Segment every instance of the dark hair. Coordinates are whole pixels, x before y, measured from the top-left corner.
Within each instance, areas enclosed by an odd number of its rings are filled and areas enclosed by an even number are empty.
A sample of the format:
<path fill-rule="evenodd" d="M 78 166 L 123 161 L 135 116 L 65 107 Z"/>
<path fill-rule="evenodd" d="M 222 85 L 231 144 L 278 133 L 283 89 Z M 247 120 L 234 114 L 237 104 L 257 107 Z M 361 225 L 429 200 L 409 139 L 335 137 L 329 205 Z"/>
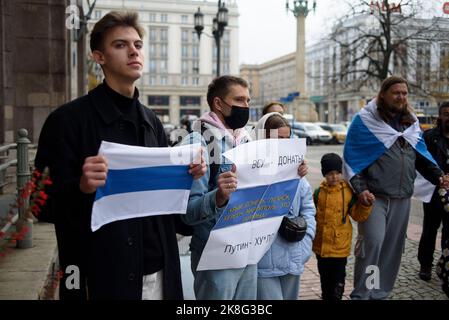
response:
<path fill-rule="evenodd" d="M 90 45 L 91 51 L 103 49 L 103 41 L 107 32 L 113 28 L 120 26 L 127 27 L 131 27 L 135 29 L 142 39 L 145 33 L 144 29 L 138 22 L 138 16 L 137 12 L 125 12 L 111 11 L 99 20 L 94 26 L 90 36 Z"/>
<path fill-rule="evenodd" d="M 445 101 L 441 103 L 438 109 L 439 111 L 438 110 L 438 115 L 439 115 L 436 122 L 437 126 L 437 127 L 441 127 L 441 118 L 440 118 L 442 111 L 443 108 L 448 108 L 449 106 L 449 101 Z"/>
<path fill-rule="evenodd" d="M 262 114 L 264 115 L 268 113 L 267 111 L 271 106 L 276 105 L 280 105 L 285 111 L 285 107 L 284 104 L 283 104 L 279 102 L 273 101 L 271 102 L 270 102 L 263 107 Z"/>
<path fill-rule="evenodd" d="M 270 130 L 277 129 L 284 127 L 289 127 L 290 129 L 290 125 L 288 122 L 284 117 L 279 114 L 273 114 L 273 115 L 269 117 L 266 121 L 264 125 L 265 133 L 266 138 L 270 138 Z"/>
<path fill-rule="evenodd" d="M 449 101 L 445 101 L 441 103 L 438 110 L 439 110 L 439 114 L 440 116 L 443 108 L 448 108 L 449 106 Z"/>
<path fill-rule="evenodd" d="M 212 111 L 214 97 L 218 97 L 224 99 L 229 92 L 229 87 L 233 85 L 239 85 L 243 87 L 248 88 L 249 87 L 247 81 L 241 78 L 233 76 L 225 75 L 226 76 L 217 77 L 209 84 L 207 94 L 207 102 Z"/>
<path fill-rule="evenodd" d="M 377 107 L 380 117 L 387 123 L 391 118 L 391 113 L 386 105 L 382 95 L 386 93 L 390 87 L 396 84 L 406 84 L 408 90 L 408 81 L 401 77 L 397 76 L 390 76 L 382 82 L 380 91 L 377 96 Z M 401 123 L 412 124 L 415 120 L 412 115 L 412 110 L 408 103 L 407 103 L 404 108 L 401 112 Z"/>

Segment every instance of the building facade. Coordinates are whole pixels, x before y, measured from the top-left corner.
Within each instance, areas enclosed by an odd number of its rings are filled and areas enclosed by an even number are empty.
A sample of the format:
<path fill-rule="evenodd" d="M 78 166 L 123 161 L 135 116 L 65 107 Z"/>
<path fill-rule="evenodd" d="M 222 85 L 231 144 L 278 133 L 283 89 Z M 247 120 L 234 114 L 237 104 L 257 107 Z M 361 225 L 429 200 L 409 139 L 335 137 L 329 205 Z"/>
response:
<path fill-rule="evenodd" d="M 143 77 L 137 82 L 143 104 L 149 107 L 157 113 L 162 122 L 168 122 L 178 125 L 182 116 L 189 115 L 199 116 L 210 109 L 206 99 L 207 87 L 216 74 L 216 50 L 215 41 L 212 37 L 212 21 L 218 10 L 217 2 L 182 0 L 126 0 L 126 8 L 123 0 L 97 0 L 90 27 L 109 11 L 116 10 L 129 10 L 139 12 L 139 22 L 144 26 L 146 33 L 144 40 L 145 61 Z M 238 75 L 239 71 L 238 62 L 238 9 L 235 1 L 227 1 L 228 15 L 229 20 L 221 39 L 220 74 Z M 204 16 L 204 31 L 199 40 L 194 28 L 193 16 L 199 6 Z"/>
<path fill-rule="evenodd" d="M 240 75 L 249 82 L 251 86 L 252 108 L 251 120 L 256 121 L 261 117 L 263 106 L 268 103 L 274 101 L 281 101 L 283 97 L 287 97 L 291 93 L 295 91 L 296 85 L 296 53 L 294 52 L 269 61 L 259 65 L 251 65 L 243 64 L 240 68 Z M 293 113 L 290 109 L 285 111 L 289 113 Z M 287 108 L 291 106 L 286 103 Z"/>
<path fill-rule="evenodd" d="M 82 26 L 79 22 L 83 15 L 82 0 L 68 0 L 58 1 L 38 0 L 33 1 L 19 0 L 15 1 L 5 0 L 0 0 L 0 144 L 16 141 L 18 129 L 23 128 L 28 130 L 29 137 L 32 142 L 37 142 L 43 123 L 50 112 L 64 103 L 85 92 L 84 79 L 84 60 L 79 59 L 84 56 L 84 41 L 76 41 L 84 36 L 80 30 Z"/>
<path fill-rule="evenodd" d="M 358 70 L 369 70 L 367 59 L 363 59 L 360 50 L 367 50 L 362 44 L 354 48 L 341 46 L 345 43 L 357 43 L 353 41 L 363 33 L 375 35 L 381 29 L 376 18 L 371 15 L 360 15 L 346 21 L 339 29 L 334 41 L 329 40 L 320 42 L 309 47 L 307 51 L 307 60 L 308 90 L 312 100 L 316 103 L 321 120 L 332 122 L 350 121 L 355 114 L 368 101 L 376 96 L 380 85 L 379 81 L 373 80 L 361 85 L 360 81 L 366 73 L 353 71 Z M 449 39 L 447 35 L 449 31 L 449 20 L 440 18 L 426 19 L 409 18 L 405 19 L 399 15 L 398 19 L 403 19 L 400 24 L 393 24 L 393 37 L 391 43 L 400 47 L 392 53 L 388 67 L 389 74 L 400 75 L 408 80 L 410 87 L 409 101 L 417 114 L 436 115 L 438 103 L 449 99 Z"/>
<path fill-rule="evenodd" d="M 323 40 L 307 47 L 306 54 L 306 86 L 309 98 L 315 105 L 320 121 L 336 123 L 352 120 L 353 116 L 371 99 L 376 96 L 380 85 L 377 81 L 373 81 L 366 85 L 357 86 L 362 73 L 352 72 L 344 72 L 350 67 L 356 69 L 363 69 L 365 61 L 354 58 L 354 53 L 343 47 L 338 43 L 343 43 L 342 39 L 350 40 L 358 36 L 358 32 L 366 32 L 370 30 L 380 30 L 372 18 L 369 22 L 367 16 L 356 16 L 341 26 L 337 41 L 329 40 Z M 409 81 L 410 87 L 410 95 L 409 99 L 415 112 L 425 114 L 436 114 L 438 104 L 442 101 L 449 99 L 449 37 L 449 19 L 407 19 L 400 26 L 400 32 L 406 32 L 407 41 L 402 45 L 403 51 L 401 57 L 393 55 L 390 60 L 389 73 L 401 75 Z M 258 95 L 253 97 L 258 102 L 257 109 L 261 108 L 264 104 L 270 101 L 287 101 L 287 113 L 291 104 L 287 98 L 295 90 L 295 53 L 291 53 L 259 65 L 241 65 L 240 74 L 252 83 L 259 83 Z"/>

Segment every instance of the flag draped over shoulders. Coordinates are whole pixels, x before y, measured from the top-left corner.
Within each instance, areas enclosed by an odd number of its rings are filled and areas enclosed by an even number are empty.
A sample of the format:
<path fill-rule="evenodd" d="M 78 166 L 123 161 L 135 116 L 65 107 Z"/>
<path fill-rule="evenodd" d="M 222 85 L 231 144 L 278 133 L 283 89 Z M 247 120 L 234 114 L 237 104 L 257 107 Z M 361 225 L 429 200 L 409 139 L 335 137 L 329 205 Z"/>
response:
<path fill-rule="evenodd" d="M 419 126 L 419 122 L 415 115 L 412 115 L 416 121 L 409 127 L 402 132 L 396 130 L 382 120 L 377 110 L 376 99 L 372 99 L 361 111 L 357 113 L 352 122 L 348 131 L 343 153 L 344 163 L 344 177 L 349 181 L 354 175 L 358 174 L 368 167 L 384 154 L 395 142 L 399 137 L 403 137 L 414 149 L 427 159 L 436 165 L 436 162 L 428 151 L 422 136 L 422 132 Z M 418 191 L 421 191 L 422 185 L 426 185 L 429 190 L 432 188 L 427 185 L 431 182 L 426 182 L 420 181 L 420 186 Z M 422 196 L 418 197 L 423 200 Z"/>

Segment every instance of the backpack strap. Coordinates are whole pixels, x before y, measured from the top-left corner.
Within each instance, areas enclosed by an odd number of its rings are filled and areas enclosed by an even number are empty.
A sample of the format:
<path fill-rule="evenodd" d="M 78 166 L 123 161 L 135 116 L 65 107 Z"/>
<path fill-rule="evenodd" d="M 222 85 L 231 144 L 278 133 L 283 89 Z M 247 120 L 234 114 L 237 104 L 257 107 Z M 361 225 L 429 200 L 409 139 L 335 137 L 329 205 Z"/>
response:
<path fill-rule="evenodd" d="M 313 199 L 316 207 L 318 204 L 318 198 L 320 190 L 320 187 L 316 188 L 318 189 L 315 189 L 313 196 Z"/>

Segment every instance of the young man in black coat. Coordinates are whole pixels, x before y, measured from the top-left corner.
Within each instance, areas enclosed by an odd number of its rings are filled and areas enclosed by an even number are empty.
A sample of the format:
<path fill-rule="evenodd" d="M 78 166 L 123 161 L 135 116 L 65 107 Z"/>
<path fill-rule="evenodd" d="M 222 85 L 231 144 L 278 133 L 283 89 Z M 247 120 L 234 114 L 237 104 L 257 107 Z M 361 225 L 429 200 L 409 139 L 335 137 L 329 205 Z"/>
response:
<path fill-rule="evenodd" d="M 48 167 L 53 184 L 48 192 L 50 196 L 47 208 L 55 224 L 61 271 L 65 274 L 60 283 L 60 299 L 183 299 L 176 233 L 177 215 L 164 215 L 118 221 L 106 225 L 94 233 L 90 229 L 90 219 L 96 189 L 105 184 L 108 165 L 105 158 L 97 154 L 102 140 L 125 144 L 152 147 L 166 147 L 167 143 L 163 127 L 154 112 L 140 104 L 138 91 L 134 83 L 142 76 L 144 56 L 143 49 L 143 28 L 137 23 L 137 13 L 111 12 L 98 21 L 92 30 L 90 44 L 94 59 L 102 67 L 105 77 L 104 82 L 86 95 L 62 106 L 49 115 L 41 132 L 36 160 L 36 169 Z M 191 164 L 189 172 L 196 179 L 205 174 L 206 168 L 203 158 L 200 164 Z M 81 272 L 79 287 L 67 271 L 68 266 L 75 266 Z"/>

